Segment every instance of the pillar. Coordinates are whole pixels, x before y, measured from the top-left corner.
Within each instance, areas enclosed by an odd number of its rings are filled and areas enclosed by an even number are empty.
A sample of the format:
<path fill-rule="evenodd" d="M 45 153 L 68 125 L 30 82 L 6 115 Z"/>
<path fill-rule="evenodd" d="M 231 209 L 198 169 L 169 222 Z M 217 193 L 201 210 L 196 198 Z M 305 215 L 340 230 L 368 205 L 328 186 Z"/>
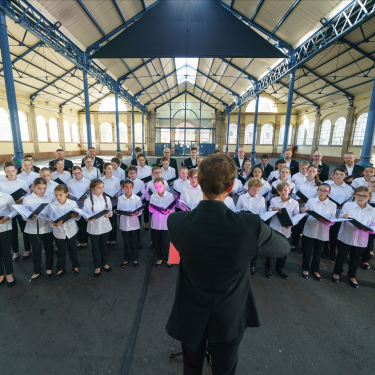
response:
<path fill-rule="evenodd" d="M 131 116 L 130 112 L 127 116 L 127 131 L 128 135 L 127 140 L 128 138 L 127 149 L 128 149 L 127 154 L 131 155 L 131 141 L 132 137 L 131 126 Z"/>
<path fill-rule="evenodd" d="M 132 159 L 134 159 L 136 157 L 135 152 L 135 128 L 134 111 L 134 98 L 133 96 L 132 103 Z M 142 152 L 144 151 L 143 149 Z"/>
<path fill-rule="evenodd" d="M 256 101 L 254 118 L 253 137 L 252 145 L 251 158 L 252 165 L 255 166 L 256 164 L 256 148 L 257 140 L 258 126 L 258 118 L 259 98 L 259 92 L 256 96 Z"/>
<path fill-rule="evenodd" d="M 239 148 L 244 147 L 245 141 L 245 137 L 246 119 L 246 114 L 243 114 L 242 112 L 240 120 L 239 138 Z"/>
<path fill-rule="evenodd" d="M 63 118 L 63 114 L 60 109 L 58 121 L 58 130 L 59 142 L 61 146 L 61 147 L 65 152 L 65 140 L 64 127 L 63 122 L 64 122 Z"/>
<path fill-rule="evenodd" d="M 273 154 L 278 154 L 279 139 L 281 123 L 280 124 L 281 116 L 276 114 L 275 119 L 274 137 L 273 142 Z M 289 131 L 291 131 L 290 129 Z"/>
<path fill-rule="evenodd" d="M 39 144 L 37 128 L 36 121 L 35 107 L 34 105 L 30 105 L 30 119 L 32 134 L 33 144 L 34 142 L 34 146 L 35 160 L 38 156 L 36 155 L 39 154 Z"/>
<path fill-rule="evenodd" d="M 226 143 L 226 154 L 229 155 L 229 135 L 230 119 L 230 113 L 228 113 L 228 119 L 227 128 Z"/>
<path fill-rule="evenodd" d="M 241 104 L 238 108 L 238 113 L 237 130 L 237 137 L 236 144 L 235 155 L 233 156 L 237 157 L 238 156 L 239 140 L 240 133 L 241 121 Z"/>
<path fill-rule="evenodd" d="M 288 139 L 290 124 L 292 108 L 293 99 L 294 85 L 295 74 L 295 70 L 293 69 L 290 74 L 289 90 L 288 94 L 288 98 L 286 116 L 285 125 L 284 138 L 282 152 L 284 154 L 285 149 L 289 148 L 288 147 Z"/>
<path fill-rule="evenodd" d="M 95 144 L 94 146 L 98 155 L 100 154 L 100 149 L 101 135 L 99 121 L 98 115 L 96 112 L 93 117 L 95 133 Z"/>
<path fill-rule="evenodd" d="M 17 168 L 20 166 L 24 156 L 19 122 L 15 88 L 14 83 L 10 53 L 6 22 L 6 18 L 4 10 L 0 8 L 0 46 L 2 58 L 3 70 L 7 99 L 13 142 L 14 154 L 13 159 Z"/>
<path fill-rule="evenodd" d="M 149 155 L 155 155 L 155 123 L 156 113 L 154 110 L 150 113 L 149 130 L 149 146 L 148 144 Z"/>
<path fill-rule="evenodd" d="M 115 94 L 115 103 L 116 119 L 115 130 L 117 142 L 117 147 L 116 152 L 120 153 L 121 152 L 120 139 L 119 121 L 118 102 L 118 93 L 116 89 Z"/>
<path fill-rule="evenodd" d="M 144 147 L 144 110 L 142 110 L 142 152 L 146 153 L 145 152 Z"/>
<path fill-rule="evenodd" d="M 88 86 L 87 71 L 83 69 L 83 75 L 84 91 L 85 111 L 86 120 L 87 132 L 87 138 L 88 148 L 92 147 L 92 138 L 91 129 L 90 110 L 89 97 Z"/>
<path fill-rule="evenodd" d="M 348 109 L 348 113 L 346 119 L 345 131 L 343 139 L 341 154 L 342 159 L 347 151 L 348 153 L 349 145 L 350 147 L 350 142 L 355 125 L 356 119 L 356 117 L 354 113 L 355 111 L 355 107 L 349 107 Z"/>
<path fill-rule="evenodd" d="M 314 129 L 312 145 L 310 154 L 313 155 L 318 146 L 318 143 L 319 131 L 321 127 L 320 113 L 318 111 L 315 118 L 315 125 Z M 298 130 L 296 127 L 296 131 L 295 134 L 298 134 Z M 297 125 L 296 126 L 297 128 Z"/>

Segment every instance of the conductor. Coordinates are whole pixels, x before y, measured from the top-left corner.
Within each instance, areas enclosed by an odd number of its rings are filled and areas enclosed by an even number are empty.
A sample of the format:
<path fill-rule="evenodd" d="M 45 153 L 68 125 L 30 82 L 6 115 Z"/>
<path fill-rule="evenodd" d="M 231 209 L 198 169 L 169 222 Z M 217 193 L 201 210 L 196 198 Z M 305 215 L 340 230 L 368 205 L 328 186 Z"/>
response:
<path fill-rule="evenodd" d="M 250 267 L 251 259 L 256 255 L 261 255 L 278 258 L 286 256 L 291 248 L 284 236 L 265 225 L 258 215 L 244 212 L 234 213 L 224 203 L 224 199 L 231 191 L 238 171 L 233 160 L 225 154 L 215 154 L 207 157 L 200 164 L 198 178 L 203 194 L 203 199 L 193 211 L 172 213 L 168 219 L 168 227 L 171 241 L 180 253 L 180 263 L 174 302 L 166 328 L 169 335 L 182 342 L 184 375 L 202 375 L 205 348 L 208 340 L 212 361 L 212 370 L 214 375 L 226 375 L 235 374 L 236 370 L 239 346 L 246 328 L 259 326 L 259 320 L 251 284 Z"/>

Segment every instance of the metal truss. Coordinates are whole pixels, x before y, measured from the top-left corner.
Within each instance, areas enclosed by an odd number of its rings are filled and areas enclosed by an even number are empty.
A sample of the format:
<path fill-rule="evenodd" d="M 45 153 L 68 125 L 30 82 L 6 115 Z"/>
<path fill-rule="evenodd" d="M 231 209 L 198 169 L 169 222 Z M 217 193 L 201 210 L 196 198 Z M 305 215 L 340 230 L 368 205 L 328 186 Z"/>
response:
<path fill-rule="evenodd" d="M 159 105 L 153 109 L 154 111 L 166 104 L 170 103 L 177 98 L 182 95 L 187 94 L 193 97 L 202 103 L 206 104 L 208 106 L 216 111 L 216 108 L 214 107 L 210 104 L 203 100 L 199 98 L 194 94 L 189 92 L 190 91 L 184 91 L 180 93 L 173 97 L 169 100 Z"/>

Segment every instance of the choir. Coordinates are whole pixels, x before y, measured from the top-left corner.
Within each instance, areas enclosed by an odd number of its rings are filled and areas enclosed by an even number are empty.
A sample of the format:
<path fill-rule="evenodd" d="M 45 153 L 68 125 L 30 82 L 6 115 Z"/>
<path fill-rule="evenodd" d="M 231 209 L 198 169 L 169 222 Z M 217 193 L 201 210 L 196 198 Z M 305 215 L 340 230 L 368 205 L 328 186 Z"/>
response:
<path fill-rule="evenodd" d="M 155 267 L 159 268 L 165 262 L 170 269 L 173 265 L 168 263 L 170 241 L 166 219 L 173 211 L 193 211 L 203 198 L 198 176 L 199 165 L 204 158 L 197 156 L 197 149 L 193 146 L 190 158 L 186 159 L 179 172 L 175 160 L 170 158 L 170 151 L 155 164 L 149 165 L 141 148 L 129 167 L 122 163 L 123 155 L 118 152 L 109 164 L 96 157 L 94 147 L 82 161 L 82 166 L 73 166 L 72 162 L 65 159 L 63 150 L 57 150 L 56 159 L 49 162 L 49 167 L 38 168 L 33 166 L 32 155 L 26 155 L 18 171 L 12 161 L 4 164 L 5 178 L 0 179 L 0 285 L 6 281 L 9 288 L 17 284 L 13 272 L 13 261 L 28 260 L 32 251 L 33 273 L 28 282 L 35 283 L 42 274 L 42 252 L 45 252 L 45 279 L 51 279 L 55 273 L 55 281 L 66 275 L 66 249 L 70 258 L 72 275 L 79 275 L 79 250 L 86 250 L 90 237 L 95 278 L 100 276 L 101 269 L 109 273 L 112 269 L 108 262 L 108 248 L 116 245 L 117 227 L 123 238 L 124 259 L 119 267 L 124 268 L 132 263 L 135 269 L 139 267 L 138 252 L 141 248 L 140 233 L 143 215 L 143 227 L 147 232 L 151 214 L 151 248 L 155 249 L 157 259 Z M 262 155 L 260 164 L 253 166 L 241 148 L 235 162 L 239 171 L 232 190 L 223 203 L 234 212 L 244 211 L 258 215 L 273 229 L 283 234 L 288 240 L 292 250 L 302 243 L 302 277 L 307 280 L 311 274 L 321 283 L 320 260 L 322 256 L 334 261 L 331 281 L 338 283 L 349 254 L 348 279 L 353 288 L 359 288 L 356 279 L 358 267 L 369 270 L 369 261 L 373 256 L 373 243 L 375 236 L 375 169 L 370 166 L 364 168 L 355 164 L 352 153 L 345 154 L 345 164 L 334 169 L 330 174 L 320 152 L 315 152 L 313 162 L 304 161 L 300 163 L 293 159 L 291 150 L 285 150 L 285 159 L 277 159 L 275 171 L 266 155 Z M 286 257 L 275 260 L 275 270 L 285 281 L 289 278 L 285 271 Z M 266 258 L 265 275 L 272 279 L 272 258 Z M 18 238 L 19 229 L 23 236 L 24 252 L 20 254 Z M 255 275 L 257 255 L 250 264 L 251 277 Z M 55 252 L 57 260 L 54 266 Z"/>

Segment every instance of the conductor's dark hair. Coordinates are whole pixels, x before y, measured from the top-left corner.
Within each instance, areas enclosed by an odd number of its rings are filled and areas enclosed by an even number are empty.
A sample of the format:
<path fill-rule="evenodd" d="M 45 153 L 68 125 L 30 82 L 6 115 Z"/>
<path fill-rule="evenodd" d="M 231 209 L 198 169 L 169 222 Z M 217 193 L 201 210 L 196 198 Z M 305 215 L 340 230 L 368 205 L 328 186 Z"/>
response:
<path fill-rule="evenodd" d="M 276 161 L 276 166 L 278 166 L 280 164 L 286 164 L 286 161 L 284 159 L 280 159 Z"/>
<path fill-rule="evenodd" d="M 218 195 L 222 194 L 230 187 L 237 175 L 238 171 L 235 162 L 227 155 L 222 153 L 218 154 L 210 155 L 200 163 L 198 174 L 198 180 L 203 192 L 208 199 L 215 199 Z"/>

